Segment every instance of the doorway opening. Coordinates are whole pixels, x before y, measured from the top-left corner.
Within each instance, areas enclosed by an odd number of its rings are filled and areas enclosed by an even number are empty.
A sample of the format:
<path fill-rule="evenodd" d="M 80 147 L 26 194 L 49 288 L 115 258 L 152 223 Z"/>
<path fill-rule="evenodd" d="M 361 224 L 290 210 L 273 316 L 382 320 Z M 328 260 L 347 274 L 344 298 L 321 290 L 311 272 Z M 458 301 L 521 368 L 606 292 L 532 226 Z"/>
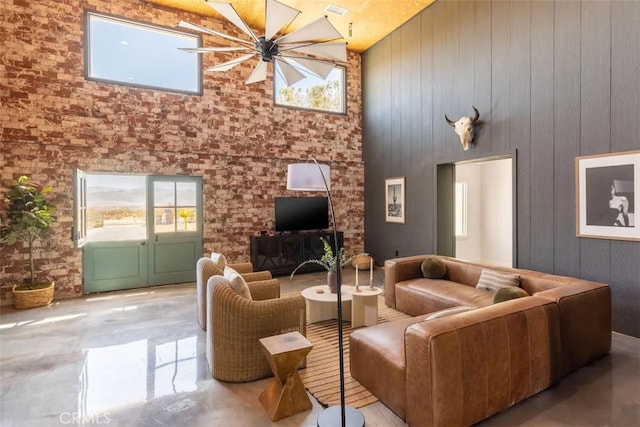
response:
<path fill-rule="evenodd" d="M 515 266 L 517 262 L 516 255 L 515 212 L 515 174 L 512 156 L 501 156 L 462 162 L 442 164 L 437 166 L 438 208 L 438 236 L 437 245 L 439 254 L 452 256 L 474 262 L 509 267 Z"/>

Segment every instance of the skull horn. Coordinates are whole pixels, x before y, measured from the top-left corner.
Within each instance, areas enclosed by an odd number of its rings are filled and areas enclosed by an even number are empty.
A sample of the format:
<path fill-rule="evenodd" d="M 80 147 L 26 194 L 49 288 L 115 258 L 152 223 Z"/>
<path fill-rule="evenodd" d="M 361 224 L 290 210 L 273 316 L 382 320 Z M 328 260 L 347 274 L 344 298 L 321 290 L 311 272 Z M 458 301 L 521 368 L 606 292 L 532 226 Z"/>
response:
<path fill-rule="evenodd" d="M 475 108 L 477 107 L 473 106 L 472 107 L 474 111 L 475 112 L 473 117 L 471 117 L 471 122 L 474 123 L 479 119 L 479 111 Z"/>
<path fill-rule="evenodd" d="M 447 122 L 450 126 L 455 127 L 455 122 L 449 119 L 445 113 L 445 118 Z"/>

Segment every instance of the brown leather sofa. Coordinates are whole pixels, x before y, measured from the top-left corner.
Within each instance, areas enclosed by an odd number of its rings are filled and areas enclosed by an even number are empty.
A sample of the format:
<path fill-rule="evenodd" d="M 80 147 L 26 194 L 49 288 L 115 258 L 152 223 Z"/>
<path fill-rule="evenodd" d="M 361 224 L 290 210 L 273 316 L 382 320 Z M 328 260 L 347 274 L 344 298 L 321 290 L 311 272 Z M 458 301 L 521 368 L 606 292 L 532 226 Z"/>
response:
<path fill-rule="evenodd" d="M 350 336 L 350 364 L 352 376 L 411 426 L 454 425 L 470 425 L 501 411 L 557 382 L 569 372 L 610 351 L 611 341 L 611 299 L 609 287 L 604 284 L 527 270 L 487 266 L 448 257 L 438 256 L 446 265 L 448 274 L 442 279 L 427 279 L 422 276 L 421 264 L 428 255 L 391 259 L 385 262 L 385 303 L 414 317 L 356 330 Z M 521 279 L 521 286 L 530 296 L 493 304 L 493 294 L 475 287 L 483 268 L 518 274 Z M 444 310 L 455 311 L 451 315 L 439 317 Z M 469 309 L 460 312 L 456 307 Z"/>

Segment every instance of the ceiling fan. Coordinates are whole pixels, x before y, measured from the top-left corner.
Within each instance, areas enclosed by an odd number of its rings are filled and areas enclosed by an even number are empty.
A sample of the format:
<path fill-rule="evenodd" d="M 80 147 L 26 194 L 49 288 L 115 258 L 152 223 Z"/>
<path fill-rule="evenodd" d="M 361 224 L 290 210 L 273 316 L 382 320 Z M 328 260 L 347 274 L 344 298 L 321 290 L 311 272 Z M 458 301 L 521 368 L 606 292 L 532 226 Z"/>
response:
<path fill-rule="evenodd" d="M 222 47 L 180 48 L 186 51 L 197 53 L 224 52 L 249 52 L 230 60 L 210 67 L 204 71 L 227 71 L 239 64 L 257 56 L 260 60 L 245 83 L 248 84 L 267 80 L 267 67 L 270 62 L 274 62 L 274 72 L 282 77 L 288 87 L 303 79 L 310 73 L 324 80 L 338 64 L 345 64 L 347 60 L 346 43 L 340 34 L 325 16 L 287 34 L 283 34 L 301 12 L 275 0 L 266 0 L 265 33 L 264 37 L 258 37 L 241 18 L 231 3 L 217 2 L 205 0 L 208 5 L 249 36 L 252 40 L 245 40 L 184 21 L 179 22 L 178 26 L 223 38 L 238 43 L 238 46 Z"/>

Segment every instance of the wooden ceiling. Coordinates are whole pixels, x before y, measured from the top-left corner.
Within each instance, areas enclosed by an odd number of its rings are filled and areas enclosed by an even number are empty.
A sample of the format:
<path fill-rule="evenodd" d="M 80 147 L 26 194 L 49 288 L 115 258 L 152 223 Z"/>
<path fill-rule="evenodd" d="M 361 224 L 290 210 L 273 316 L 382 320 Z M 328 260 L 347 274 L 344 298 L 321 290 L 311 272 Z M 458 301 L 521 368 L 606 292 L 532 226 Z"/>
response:
<path fill-rule="evenodd" d="M 435 1 L 436 0 L 279 0 L 280 2 L 303 12 L 292 22 L 289 32 L 311 22 L 321 16 L 326 15 L 330 21 L 342 35 L 348 43 L 348 49 L 355 52 L 362 52 L 380 40 Z M 264 31 L 265 0 L 221 0 L 232 4 L 238 13 L 249 26 L 260 31 Z M 146 0 L 149 2 L 206 16 L 222 19 L 204 0 Z M 347 10 L 348 12 L 342 16 L 324 11 L 330 4 Z"/>

